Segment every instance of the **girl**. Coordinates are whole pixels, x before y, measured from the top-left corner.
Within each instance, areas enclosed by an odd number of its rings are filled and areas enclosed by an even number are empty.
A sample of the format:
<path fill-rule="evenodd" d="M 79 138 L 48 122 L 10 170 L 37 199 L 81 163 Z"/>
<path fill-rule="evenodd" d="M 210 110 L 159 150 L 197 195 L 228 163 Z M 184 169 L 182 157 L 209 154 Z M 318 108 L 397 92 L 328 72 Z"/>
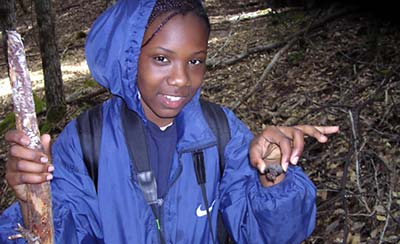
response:
<path fill-rule="evenodd" d="M 224 108 L 229 124 L 231 138 L 225 149 L 225 168 L 221 178 L 215 137 L 204 119 L 199 101 L 200 89 L 206 68 L 207 46 L 210 29 L 208 18 L 200 1 L 194 0 L 158 0 L 121 0 L 101 16 L 93 25 L 86 44 L 86 58 L 93 76 L 103 86 L 109 89 L 114 96 L 102 105 L 102 137 L 99 161 L 97 192 L 84 164 L 75 120 L 68 124 L 52 147 L 52 161 L 55 167 L 38 163 L 48 161 L 49 155 L 25 149 L 27 138 L 17 132 L 9 132 L 6 137 L 12 146 L 7 164 L 7 180 L 16 191 L 19 202 L 6 210 L 0 219 L 0 243 L 15 243 L 7 240 L 7 236 L 13 234 L 17 223 L 22 223 L 20 208 L 24 209 L 24 184 L 41 182 L 52 179 L 53 209 L 56 243 L 217 243 L 217 218 L 220 211 L 225 226 L 234 242 L 241 243 L 299 243 L 310 235 L 315 225 L 315 187 L 298 166 L 288 167 L 289 158 L 295 164 L 301 151 L 303 143 L 303 133 L 316 137 L 320 142 L 327 141 L 323 133 L 334 133 L 338 128 L 304 126 L 296 128 L 270 127 L 252 141 L 251 153 L 252 163 L 249 162 L 249 146 L 253 136 L 246 126 L 236 118 L 232 112 Z M 145 198 L 125 141 L 121 111 L 124 106 L 135 112 L 144 124 L 152 172 L 157 182 L 157 204 L 150 206 Z M 263 171 L 266 148 L 270 142 L 281 145 L 283 167 L 288 170 L 271 183 L 251 165 Z M 203 188 L 197 183 L 193 155 L 199 152 L 204 159 L 206 180 Z M 45 135 L 43 143 L 49 149 L 49 137 Z M 290 140 L 296 148 L 291 152 Z"/>

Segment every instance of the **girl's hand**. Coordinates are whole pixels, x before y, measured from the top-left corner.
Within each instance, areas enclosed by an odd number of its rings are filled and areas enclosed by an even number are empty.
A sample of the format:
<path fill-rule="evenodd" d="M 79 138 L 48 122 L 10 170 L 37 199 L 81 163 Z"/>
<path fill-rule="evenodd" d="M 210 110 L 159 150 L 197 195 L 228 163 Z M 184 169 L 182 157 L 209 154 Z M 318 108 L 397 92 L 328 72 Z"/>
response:
<path fill-rule="evenodd" d="M 304 136 L 310 136 L 316 138 L 321 143 L 325 143 L 328 139 L 326 135 L 336 133 L 340 130 L 338 126 L 323 126 L 301 125 L 289 127 L 283 126 L 268 126 L 252 140 L 249 151 L 251 164 L 258 169 L 261 174 L 265 174 L 267 169 L 271 168 L 272 164 L 276 169 L 276 164 L 280 164 L 285 172 L 286 172 L 290 163 L 296 165 L 304 149 Z M 282 176 L 277 178 L 277 181 L 281 181 L 283 178 Z M 279 183 L 274 180 L 274 184 Z M 266 177 L 260 177 L 261 179 Z"/>
<path fill-rule="evenodd" d="M 26 184 L 36 184 L 51 180 L 53 178 L 51 173 L 54 169 L 53 165 L 49 163 L 50 161 L 50 145 L 51 139 L 48 134 L 43 135 L 41 138 L 42 145 L 44 149 L 44 152 L 31 149 L 27 147 L 30 142 L 30 138 L 20 131 L 13 130 L 6 133 L 5 138 L 6 142 L 9 144 L 8 159 L 6 163 L 6 173 L 5 178 L 10 186 L 15 192 L 17 198 L 21 201 L 25 202 L 27 198 Z"/>

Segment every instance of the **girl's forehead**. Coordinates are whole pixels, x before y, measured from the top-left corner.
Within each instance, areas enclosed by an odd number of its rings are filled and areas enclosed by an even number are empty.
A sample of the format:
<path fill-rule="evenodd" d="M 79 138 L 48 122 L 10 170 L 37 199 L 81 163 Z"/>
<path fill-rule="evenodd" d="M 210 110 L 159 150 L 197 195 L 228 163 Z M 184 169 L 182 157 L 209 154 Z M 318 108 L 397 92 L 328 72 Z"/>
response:
<path fill-rule="evenodd" d="M 208 38 L 208 31 L 206 23 L 198 16 L 192 12 L 184 13 L 180 13 L 168 12 L 170 13 L 165 13 L 155 18 L 153 22 L 150 24 L 146 30 L 143 41 L 143 47 L 149 43 L 154 39 L 158 39 L 157 36 L 162 35 L 164 39 L 166 36 L 170 36 L 172 38 L 182 38 L 186 35 L 192 35 L 197 36 L 197 39 L 203 37 L 207 42 Z"/>
<path fill-rule="evenodd" d="M 156 0 L 156 2 L 154 6 L 149 19 L 149 23 L 151 23 L 158 16 L 162 15 L 163 13 L 172 12 L 174 11 L 183 13 L 193 11 L 204 11 L 203 6 L 202 8 L 201 0 Z"/>

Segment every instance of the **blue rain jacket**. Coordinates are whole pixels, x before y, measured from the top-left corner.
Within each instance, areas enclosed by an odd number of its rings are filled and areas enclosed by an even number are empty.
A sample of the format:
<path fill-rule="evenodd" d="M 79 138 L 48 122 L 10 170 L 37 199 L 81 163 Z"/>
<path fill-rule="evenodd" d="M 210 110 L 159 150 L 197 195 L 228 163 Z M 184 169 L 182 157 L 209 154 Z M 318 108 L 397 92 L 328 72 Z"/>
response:
<path fill-rule="evenodd" d="M 56 243 L 106 243 L 111 244 L 134 243 L 159 243 L 159 237 L 155 218 L 138 185 L 121 126 L 120 109 L 123 102 L 139 114 L 146 123 L 136 84 L 137 66 L 141 43 L 148 17 L 154 4 L 154 0 L 122 0 L 99 17 L 93 26 L 87 40 L 86 49 L 86 56 L 89 67 L 96 81 L 111 91 L 114 96 L 103 104 L 103 130 L 99 167 L 98 194 L 83 162 L 81 148 L 76 129 L 76 121 L 71 121 L 59 136 L 52 148 L 53 162 L 55 166 L 54 177 L 52 181 L 53 211 Z M 200 149 L 204 151 L 206 174 L 206 189 L 213 227 L 216 227 L 218 210 L 222 212 L 225 225 L 237 243 L 299 243 L 310 235 L 315 225 L 316 208 L 315 204 L 316 188 L 299 167 L 290 167 L 283 182 L 266 189 L 260 184 L 256 170 L 250 166 L 248 158 L 248 148 L 253 135 L 243 123 L 237 119 L 232 112 L 224 108 L 228 119 L 232 137 L 225 150 L 225 168 L 222 180 L 220 177 L 216 139 L 203 117 L 199 102 L 199 90 L 195 97 L 184 108 L 176 118 L 178 141 L 169 178 L 169 189 L 162 206 L 160 222 L 166 243 L 212 243 L 211 236 L 200 187 L 197 183 L 192 158 L 192 152 Z M 5 211 L 0 218 L 0 243 L 24 243 L 22 239 L 8 242 L 7 237 L 15 233 L 16 223 L 23 223 L 17 202 Z"/>

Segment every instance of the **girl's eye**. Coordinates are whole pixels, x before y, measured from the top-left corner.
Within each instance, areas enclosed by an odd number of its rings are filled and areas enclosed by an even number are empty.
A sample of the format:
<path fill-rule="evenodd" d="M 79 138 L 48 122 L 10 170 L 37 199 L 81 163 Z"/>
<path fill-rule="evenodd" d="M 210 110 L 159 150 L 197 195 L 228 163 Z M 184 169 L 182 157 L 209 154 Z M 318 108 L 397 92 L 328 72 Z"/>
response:
<path fill-rule="evenodd" d="M 154 57 L 154 60 L 159 63 L 165 63 L 169 61 L 166 57 L 162 56 L 158 56 Z"/>
<path fill-rule="evenodd" d="M 202 64 L 204 62 L 202 60 L 194 59 L 192 60 L 191 61 L 190 59 L 189 64 L 196 65 Z"/>

